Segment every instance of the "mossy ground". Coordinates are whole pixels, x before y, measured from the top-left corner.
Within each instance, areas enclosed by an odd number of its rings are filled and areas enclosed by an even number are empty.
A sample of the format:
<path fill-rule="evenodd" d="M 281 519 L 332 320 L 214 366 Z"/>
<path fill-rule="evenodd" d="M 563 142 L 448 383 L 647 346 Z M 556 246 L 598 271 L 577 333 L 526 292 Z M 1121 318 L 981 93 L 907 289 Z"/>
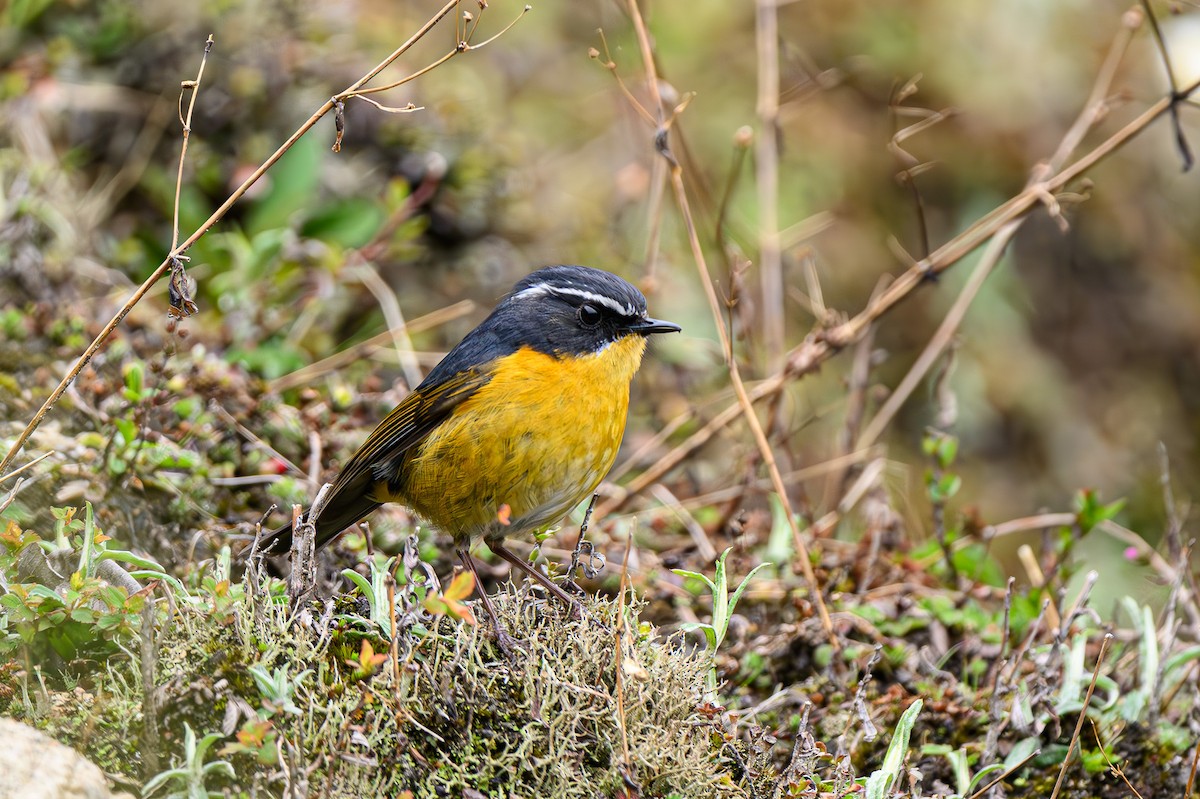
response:
<path fill-rule="evenodd" d="M 664 639 L 630 607 L 609 599 L 587 600 L 588 620 L 574 621 L 562 610 L 526 593 L 508 590 L 491 598 L 503 625 L 520 643 L 512 653 L 499 651 L 488 628 L 441 616 L 422 637 L 401 642 L 401 663 L 362 668 L 353 658 L 344 660 L 348 619 L 341 615 L 320 629 L 289 623 L 283 605 L 245 595 L 220 610 L 184 606 L 163 625 L 155 675 L 163 763 L 176 753 L 184 723 L 199 731 L 246 729 L 247 722 L 268 714 L 285 756 L 285 764 L 265 763 L 245 751 L 231 755 L 238 777 L 222 784 L 227 790 L 279 792 L 302 773 L 318 795 L 332 797 L 397 796 L 406 790 L 419 797 L 459 796 L 472 789 L 493 796 L 589 797 L 617 795 L 628 779 L 648 796 L 714 797 L 738 794 L 733 765 L 722 753 L 723 739 L 712 717 L 701 714 L 707 662 L 678 636 Z M 110 667 L 107 679 L 90 679 L 88 687 L 49 689 L 25 709 L 10 675 L 8 712 L 27 719 L 89 755 L 107 772 L 137 784 L 145 754 L 141 688 L 132 661 Z M 284 671 L 293 682 L 290 711 L 274 707 L 257 689 L 249 667 Z M 623 606 L 625 623 L 615 630 Z"/>

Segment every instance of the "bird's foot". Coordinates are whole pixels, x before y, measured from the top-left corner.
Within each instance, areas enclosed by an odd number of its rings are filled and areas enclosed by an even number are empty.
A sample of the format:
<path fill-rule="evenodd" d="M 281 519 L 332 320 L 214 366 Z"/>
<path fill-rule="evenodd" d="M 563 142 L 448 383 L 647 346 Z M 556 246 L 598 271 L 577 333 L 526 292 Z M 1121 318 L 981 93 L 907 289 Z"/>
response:
<path fill-rule="evenodd" d="M 497 647 L 505 658 L 511 661 L 516 659 L 523 652 L 528 651 L 528 641 L 516 638 L 502 628 L 498 621 L 493 624 L 494 640 Z"/>

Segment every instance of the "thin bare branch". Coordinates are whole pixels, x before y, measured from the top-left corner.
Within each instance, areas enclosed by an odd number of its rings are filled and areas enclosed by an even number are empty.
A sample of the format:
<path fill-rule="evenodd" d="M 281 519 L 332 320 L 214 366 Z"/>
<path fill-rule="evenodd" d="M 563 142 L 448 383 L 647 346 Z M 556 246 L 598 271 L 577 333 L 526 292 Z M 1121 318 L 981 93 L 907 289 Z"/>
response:
<path fill-rule="evenodd" d="M 778 220 L 779 104 L 780 90 L 777 0 L 756 0 L 756 42 L 758 83 L 757 110 L 760 128 L 755 140 L 756 182 L 759 218 L 758 231 L 763 345 L 770 369 L 779 368 L 785 347 L 784 302 L 785 295 Z M 820 286 L 808 285 L 809 297 L 820 296 Z"/>
<path fill-rule="evenodd" d="M 1102 640 L 1091 682 L 1085 695 L 1083 706 L 1080 710 L 1077 722 L 1050 799 L 1057 799 L 1063 786 L 1064 780 L 1072 759 L 1073 752 L 1078 742 L 1083 724 L 1087 716 L 1087 710 L 1098 680 L 1101 667 L 1109 644 L 1114 637 L 1112 633 L 1107 633 Z"/>
<path fill-rule="evenodd" d="M 181 88 L 180 104 L 182 104 L 183 92 L 190 90 L 190 95 L 186 114 L 181 117 L 182 129 L 182 143 L 180 152 L 175 191 L 173 214 L 172 241 L 171 249 L 175 250 L 178 243 L 179 231 L 179 212 L 184 168 L 190 135 L 193 114 L 203 77 L 208 56 L 214 43 L 211 33 L 206 40 L 202 59 L 195 80 L 184 82 Z"/>
<path fill-rule="evenodd" d="M 726 357 L 732 384 L 739 401 L 740 409 L 752 431 L 760 453 L 785 512 L 793 537 L 798 561 L 825 632 L 835 650 L 841 648 L 813 568 L 807 545 L 800 530 L 772 448 L 753 407 L 753 403 L 740 376 L 737 361 L 732 352 L 732 343 L 699 239 L 683 179 L 683 169 L 671 153 L 667 139 L 671 119 L 659 125 L 655 138 L 656 149 L 669 162 L 671 182 L 679 212 L 684 224 L 693 259 L 708 301 L 721 344 L 721 348 Z M 648 33 L 636 0 L 629 0 L 629 11 L 637 34 L 648 84 L 660 108 L 661 104 L 658 91 L 658 80 Z"/>

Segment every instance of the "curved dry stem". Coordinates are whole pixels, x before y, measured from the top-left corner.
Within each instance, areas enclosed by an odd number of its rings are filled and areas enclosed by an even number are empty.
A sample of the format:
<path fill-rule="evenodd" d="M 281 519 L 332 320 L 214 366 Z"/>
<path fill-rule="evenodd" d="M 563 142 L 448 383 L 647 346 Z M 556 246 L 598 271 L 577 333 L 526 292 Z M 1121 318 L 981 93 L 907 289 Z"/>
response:
<path fill-rule="evenodd" d="M 335 97 L 341 100 L 351 97 L 367 99 L 366 95 L 383 92 L 406 84 L 426 74 L 460 54 L 481 49 L 495 41 L 510 31 L 533 7 L 527 4 L 520 14 L 500 31 L 479 44 L 470 44 L 470 38 L 474 33 L 482 16 L 482 12 L 472 20 L 470 31 L 458 41 L 455 48 L 425 67 L 397 81 L 380 86 L 358 89 L 353 91 L 349 90 Z M 372 101 L 370 101 L 382 110 L 389 110 Z"/>
<path fill-rule="evenodd" d="M 203 77 L 206 64 L 214 42 L 211 33 L 206 40 L 203 57 L 195 80 L 183 83 L 179 100 L 182 107 L 183 91 L 190 89 L 191 93 L 186 114 L 181 116 L 180 120 L 183 126 L 182 141 L 178 166 L 173 209 L 172 250 L 177 247 L 179 234 L 179 216 L 180 200 L 184 168 L 190 135 L 193 114 Z"/>
<path fill-rule="evenodd" d="M 840 650 L 841 646 L 823 597 L 822 589 L 816 577 L 806 543 L 799 527 L 772 448 L 739 373 L 737 361 L 732 352 L 732 342 L 699 239 L 683 179 L 682 168 L 670 152 L 666 138 L 672 118 L 659 124 L 656 134 L 656 149 L 671 165 L 670 173 L 671 183 L 700 280 L 705 292 L 727 362 L 731 381 L 738 399 L 740 409 L 751 429 L 760 453 L 781 502 L 792 533 L 798 560 L 826 635 L 835 650 Z M 661 99 L 658 88 L 658 79 L 648 34 L 636 0 L 629 0 L 629 10 L 636 30 L 646 72 L 646 80 L 661 116 Z"/>

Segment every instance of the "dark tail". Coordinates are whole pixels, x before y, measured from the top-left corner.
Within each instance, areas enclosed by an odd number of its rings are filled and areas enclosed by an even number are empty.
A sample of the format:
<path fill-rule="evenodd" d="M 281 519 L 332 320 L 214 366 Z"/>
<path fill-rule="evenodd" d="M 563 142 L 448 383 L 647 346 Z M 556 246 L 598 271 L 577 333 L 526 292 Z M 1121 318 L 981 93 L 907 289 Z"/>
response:
<path fill-rule="evenodd" d="M 352 496 L 338 496 L 339 492 L 335 492 L 334 496 L 328 501 L 317 522 L 315 544 L 317 549 L 323 547 L 351 526 L 379 507 L 381 503 L 375 501 L 364 495 Z M 293 538 L 293 527 L 290 523 L 264 536 L 259 543 L 258 552 L 270 556 L 285 554 L 290 551 Z"/>

